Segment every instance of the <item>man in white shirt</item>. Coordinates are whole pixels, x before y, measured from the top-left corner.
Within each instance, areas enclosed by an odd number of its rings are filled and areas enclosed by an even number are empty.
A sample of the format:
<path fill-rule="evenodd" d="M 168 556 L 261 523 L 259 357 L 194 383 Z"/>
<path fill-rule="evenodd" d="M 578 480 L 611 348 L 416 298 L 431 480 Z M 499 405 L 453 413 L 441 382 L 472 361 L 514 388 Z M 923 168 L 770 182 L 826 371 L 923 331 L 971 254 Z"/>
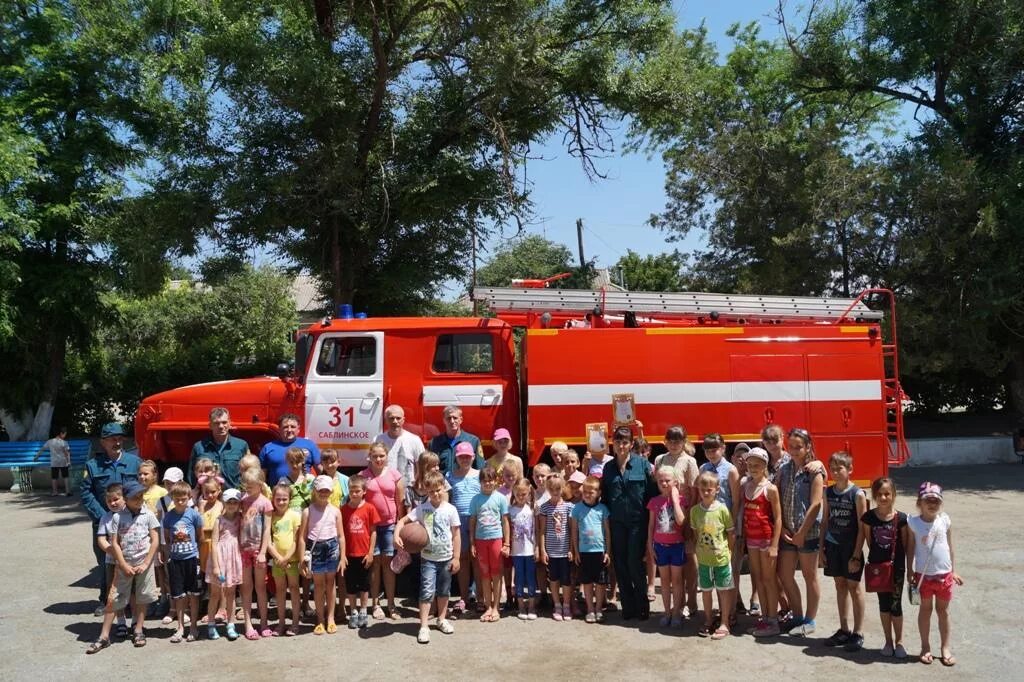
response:
<path fill-rule="evenodd" d="M 424 445 L 420 437 L 410 432 L 404 430 L 405 417 L 403 408 L 398 405 L 390 405 L 385 410 L 384 417 L 389 429 L 375 438 L 374 443 L 383 443 L 389 450 L 387 461 L 387 466 L 396 470 L 402 475 L 405 485 L 407 495 L 412 492 L 414 483 L 416 462 L 425 451 Z"/>

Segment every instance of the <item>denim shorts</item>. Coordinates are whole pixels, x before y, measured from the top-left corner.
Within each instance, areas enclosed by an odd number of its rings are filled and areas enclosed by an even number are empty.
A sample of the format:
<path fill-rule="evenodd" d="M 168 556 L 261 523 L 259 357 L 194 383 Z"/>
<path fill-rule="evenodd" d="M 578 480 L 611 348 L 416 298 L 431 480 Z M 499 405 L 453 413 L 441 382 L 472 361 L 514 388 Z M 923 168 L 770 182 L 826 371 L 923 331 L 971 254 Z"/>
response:
<path fill-rule="evenodd" d="M 684 546 L 683 542 L 668 544 L 664 544 L 656 542 L 652 544 L 654 549 L 655 564 L 660 567 L 665 566 L 676 566 L 680 567 L 684 565 L 686 558 Z"/>
<path fill-rule="evenodd" d="M 795 545 L 780 538 L 779 547 L 779 551 L 799 551 L 800 554 L 816 554 L 819 550 L 819 536 L 816 535 L 812 538 L 807 538 L 805 541 L 803 546 L 799 548 Z"/>
<path fill-rule="evenodd" d="M 337 572 L 340 559 L 340 552 L 339 543 L 337 538 L 332 538 L 327 540 L 307 541 L 312 542 L 310 551 L 311 555 L 311 565 L 310 569 L 312 573 L 332 573 Z"/>
<path fill-rule="evenodd" d="M 374 556 L 384 555 L 391 558 L 395 553 L 394 537 L 395 523 L 388 525 L 381 525 L 376 527 L 376 545 L 374 549 Z"/>
<path fill-rule="evenodd" d="M 451 574 L 450 567 L 452 560 L 434 561 L 420 558 L 420 576 L 419 599 L 420 603 L 431 603 L 437 594 L 447 598 L 451 590 Z"/>

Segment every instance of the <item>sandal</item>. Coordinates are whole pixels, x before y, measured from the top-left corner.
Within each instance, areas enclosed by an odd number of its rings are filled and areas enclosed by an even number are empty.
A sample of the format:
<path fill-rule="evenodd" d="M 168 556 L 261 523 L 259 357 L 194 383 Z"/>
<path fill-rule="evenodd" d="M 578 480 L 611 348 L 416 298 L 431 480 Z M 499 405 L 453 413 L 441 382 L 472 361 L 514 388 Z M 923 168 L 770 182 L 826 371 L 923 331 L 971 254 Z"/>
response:
<path fill-rule="evenodd" d="M 955 666 L 956 662 L 955 658 L 952 654 L 948 656 L 940 656 L 939 659 L 943 666 L 950 667 Z"/>
<path fill-rule="evenodd" d="M 919 659 L 922 664 L 929 665 L 933 663 L 934 657 L 931 652 L 925 652 L 921 654 Z"/>
<path fill-rule="evenodd" d="M 268 638 L 276 636 L 278 634 L 269 628 L 265 628 L 259 633 L 262 638 Z"/>
<path fill-rule="evenodd" d="M 170 643 L 180 643 L 183 639 L 183 634 L 180 630 L 175 632 L 170 639 Z"/>
<path fill-rule="evenodd" d="M 194 633 L 189 633 L 185 639 L 186 642 L 195 642 L 197 639 L 197 635 Z"/>
<path fill-rule="evenodd" d="M 247 640 L 252 641 L 256 641 L 260 639 L 259 633 L 254 629 L 247 629 L 244 636 Z"/>
<path fill-rule="evenodd" d="M 125 623 L 121 623 L 116 625 L 114 633 L 117 638 L 122 639 L 126 639 L 130 636 L 130 631 L 128 627 Z"/>
<path fill-rule="evenodd" d="M 752 602 L 746 614 L 752 617 L 759 618 L 762 614 L 761 609 L 758 603 Z"/>
<path fill-rule="evenodd" d="M 166 626 L 167 625 L 171 625 L 176 619 L 171 617 L 170 615 L 165 615 L 161 620 L 161 624 Z"/>
<path fill-rule="evenodd" d="M 388 618 L 391 620 L 400 620 L 401 617 L 396 609 L 390 609 L 388 612 Z"/>
<path fill-rule="evenodd" d="M 145 646 L 147 642 L 144 632 L 139 632 L 134 635 L 132 640 L 135 648 L 141 648 Z"/>
<path fill-rule="evenodd" d="M 325 629 L 323 625 L 321 624 L 317 624 L 313 631 L 314 636 L 315 635 L 321 635 L 325 634 Z"/>
<path fill-rule="evenodd" d="M 326 630 L 327 634 L 335 634 L 337 631 L 337 627 L 336 623 L 327 623 Z"/>
<path fill-rule="evenodd" d="M 199 625 L 203 626 L 204 625 L 209 625 L 209 618 L 208 614 L 202 617 L 199 622 Z"/>
<path fill-rule="evenodd" d="M 719 626 L 714 632 L 711 636 L 711 640 L 720 640 L 730 635 L 730 630 L 724 626 Z"/>
<path fill-rule="evenodd" d="M 372 615 L 372 619 L 379 620 L 384 619 L 385 615 L 383 609 L 379 605 L 374 608 Z"/>
<path fill-rule="evenodd" d="M 86 650 L 86 654 L 94 654 L 104 649 L 109 647 L 111 643 L 108 639 L 98 639 L 91 644 Z"/>
<path fill-rule="evenodd" d="M 223 624 L 227 619 L 227 615 L 226 610 L 222 609 L 217 611 L 215 615 L 215 624 Z"/>
<path fill-rule="evenodd" d="M 698 636 L 703 637 L 710 637 L 712 633 L 712 624 L 705 624 L 697 632 Z"/>
<path fill-rule="evenodd" d="M 285 631 L 285 635 L 290 637 L 292 636 L 296 636 L 300 633 L 299 632 L 298 628 L 293 626 L 293 627 L 288 629 Z"/>

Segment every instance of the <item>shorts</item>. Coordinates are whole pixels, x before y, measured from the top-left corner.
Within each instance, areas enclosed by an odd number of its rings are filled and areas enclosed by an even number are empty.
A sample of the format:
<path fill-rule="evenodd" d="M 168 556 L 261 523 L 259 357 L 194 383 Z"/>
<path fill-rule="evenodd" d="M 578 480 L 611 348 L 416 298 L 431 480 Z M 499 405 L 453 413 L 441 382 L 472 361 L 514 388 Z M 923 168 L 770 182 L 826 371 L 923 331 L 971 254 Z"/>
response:
<path fill-rule="evenodd" d="M 729 590 L 734 588 L 731 566 L 727 564 L 723 566 L 708 566 L 698 563 L 698 586 L 701 591 L 708 591 L 713 589 L 722 590 Z"/>
<path fill-rule="evenodd" d="M 374 556 L 382 556 L 392 557 L 395 553 L 394 536 L 395 524 L 381 525 L 376 527 L 376 545 L 374 549 Z"/>
<path fill-rule="evenodd" d="M 337 538 L 329 538 L 331 539 L 312 541 L 307 539 L 307 542 L 311 543 L 311 564 L 310 569 L 313 574 L 321 574 L 336 573 L 339 566 L 340 558 L 340 550 L 339 543 Z"/>
<path fill-rule="evenodd" d="M 345 587 L 347 593 L 357 595 L 368 592 L 370 588 L 369 573 L 369 569 L 365 567 L 364 563 L 365 555 L 364 556 L 348 557 L 348 562 L 344 573 Z"/>
<path fill-rule="evenodd" d="M 819 550 L 819 536 L 816 535 L 812 538 L 807 538 L 805 541 L 803 546 L 799 548 L 795 545 L 780 538 L 779 551 L 797 551 L 801 554 L 808 554 L 817 553 Z"/>
<path fill-rule="evenodd" d="M 607 575 L 606 566 L 604 562 L 605 552 L 581 552 L 579 556 L 580 560 L 578 575 L 578 582 L 581 584 L 603 584 L 607 583 Z"/>
<path fill-rule="evenodd" d="M 767 551 L 771 545 L 771 538 L 755 539 L 747 538 L 746 545 L 748 552 L 759 551 Z"/>
<path fill-rule="evenodd" d="M 920 598 L 927 599 L 933 596 L 942 601 L 948 602 L 952 600 L 955 581 L 953 579 L 953 573 L 949 573 L 939 574 L 922 577 L 920 573 L 915 574 L 919 590 Z"/>
<path fill-rule="evenodd" d="M 684 566 L 686 557 L 684 547 L 684 543 L 679 543 L 665 544 L 653 542 L 655 564 L 660 567 L 665 566 Z"/>
<path fill-rule="evenodd" d="M 824 575 L 830 577 L 838 577 L 857 582 L 861 581 L 863 570 L 863 563 L 858 564 L 856 572 L 849 572 L 849 562 L 855 551 L 855 537 L 838 543 L 826 541 L 823 548 L 825 560 Z"/>
<path fill-rule="evenodd" d="M 420 568 L 420 578 L 419 599 L 420 603 L 431 603 L 434 599 L 436 594 L 443 598 L 447 598 L 451 590 L 452 575 L 450 568 L 452 560 L 437 561 L 427 560 L 421 557 Z"/>
<path fill-rule="evenodd" d="M 460 515 L 460 541 L 461 539 L 460 551 L 462 555 L 466 555 L 470 553 L 471 549 L 470 522 L 470 515 Z"/>
<path fill-rule="evenodd" d="M 256 559 L 259 553 L 258 550 L 246 549 L 241 549 L 240 553 L 243 570 L 255 567 L 256 563 Z"/>
<path fill-rule="evenodd" d="M 288 576 L 298 577 L 300 572 L 299 569 L 299 564 L 297 561 L 293 561 L 283 566 L 275 563 L 272 567 L 271 573 L 274 578 L 281 578 Z"/>
<path fill-rule="evenodd" d="M 65 466 L 61 467 L 50 467 L 51 479 L 56 480 L 62 477 L 66 479 L 69 478 L 69 466 Z"/>
<path fill-rule="evenodd" d="M 502 553 L 502 538 L 495 538 L 493 539 L 476 539 L 474 542 L 476 550 L 480 576 L 483 580 L 501 576 L 503 572 Z"/>
<path fill-rule="evenodd" d="M 571 576 L 570 563 L 568 557 L 553 557 L 549 556 L 547 565 L 549 582 L 567 585 L 571 584 Z"/>
<path fill-rule="evenodd" d="M 895 571 L 893 576 L 894 580 L 894 588 L 892 592 L 881 592 L 877 593 L 879 609 L 880 613 L 887 613 L 892 617 L 902 617 L 903 613 L 902 608 L 902 595 L 905 578 L 905 573 L 900 571 Z"/>
<path fill-rule="evenodd" d="M 148 605 L 158 600 L 159 594 L 155 577 L 155 567 L 152 563 L 142 574 L 128 576 L 118 569 L 115 573 L 114 582 L 112 586 L 114 596 L 112 609 L 116 612 L 122 610 L 127 606 L 132 595 L 134 592 L 136 606 Z"/>
<path fill-rule="evenodd" d="M 537 591 L 536 572 L 536 561 L 532 555 L 512 556 L 511 559 L 514 570 L 514 595 L 520 598 L 532 598 Z"/>
<path fill-rule="evenodd" d="M 171 599 L 178 599 L 187 596 L 201 596 L 204 590 L 199 577 L 198 557 L 184 559 L 171 559 L 167 565 L 170 593 Z"/>

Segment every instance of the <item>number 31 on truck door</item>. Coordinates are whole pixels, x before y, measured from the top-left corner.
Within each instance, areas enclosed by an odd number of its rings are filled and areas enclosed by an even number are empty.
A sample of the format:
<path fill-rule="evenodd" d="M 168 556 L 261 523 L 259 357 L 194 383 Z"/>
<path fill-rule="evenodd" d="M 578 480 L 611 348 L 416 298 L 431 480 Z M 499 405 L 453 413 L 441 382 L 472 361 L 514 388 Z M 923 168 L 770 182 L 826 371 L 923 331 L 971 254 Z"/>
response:
<path fill-rule="evenodd" d="M 306 384 L 306 436 L 318 444 L 321 449 L 332 448 L 338 451 L 341 466 L 363 466 L 366 461 L 366 452 L 374 437 L 382 431 L 383 399 L 383 355 L 384 332 L 329 333 L 320 337 Z"/>

